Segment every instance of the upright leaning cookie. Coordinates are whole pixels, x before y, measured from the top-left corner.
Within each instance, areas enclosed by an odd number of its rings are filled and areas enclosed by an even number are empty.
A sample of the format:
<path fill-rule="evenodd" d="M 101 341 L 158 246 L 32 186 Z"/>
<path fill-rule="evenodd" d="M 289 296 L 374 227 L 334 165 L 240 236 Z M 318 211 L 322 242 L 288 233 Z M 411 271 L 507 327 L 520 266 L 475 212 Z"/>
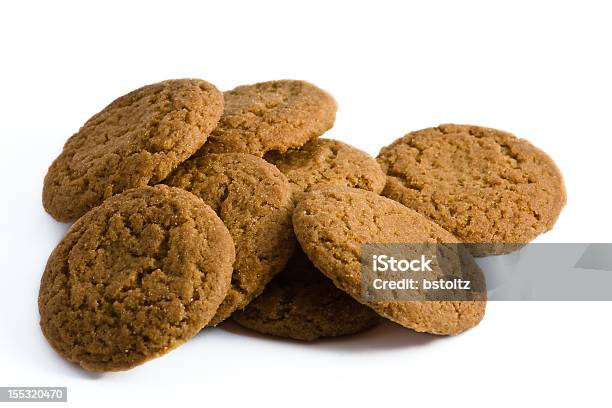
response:
<path fill-rule="evenodd" d="M 485 314 L 485 300 L 374 301 L 363 297 L 361 289 L 361 244 L 405 243 L 410 244 L 458 244 L 455 237 L 421 215 L 394 201 L 365 190 L 338 187 L 305 193 L 301 197 L 294 212 L 293 219 L 295 233 L 304 251 L 316 267 L 333 281 L 335 285 L 358 301 L 365 304 L 384 317 L 414 330 L 444 335 L 457 334 L 478 324 Z M 479 268 L 475 267 L 470 270 L 474 287 L 484 285 L 484 278 Z"/>
<path fill-rule="evenodd" d="M 480 244 L 473 246 L 474 255 L 484 255 L 507 252 L 516 246 L 506 244 L 519 244 L 529 242 L 538 235 L 552 228 L 566 202 L 566 194 L 561 173 L 549 156 L 525 140 L 519 139 L 509 133 L 493 129 L 466 125 L 442 125 L 438 127 L 412 132 L 382 149 L 377 159 L 388 176 L 383 194 L 419 212 L 454 234 L 464 242 Z"/>
<path fill-rule="evenodd" d="M 188 340 L 210 321 L 229 288 L 235 252 L 230 234 L 213 210 L 192 194 L 180 189 L 157 186 L 132 189 L 109 199 L 79 219 L 51 254 L 42 278 L 38 300 L 42 331 L 55 350 L 68 360 L 79 364 L 85 369 L 97 371 L 113 371 L 127 369 L 164 354 Z"/>
<path fill-rule="evenodd" d="M 290 183 L 299 191 L 308 191 L 313 188 L 322 188 L 336 185 L 359 188 L 380 193 L 384 187 L 386 176 L 376 161 L 366 153 L 352 146 L 337 140 L 318 138 L 309 142 L 299 149 L 293 149 L 283 153 L 274 151 L 267 155 L 266 160 L 277 166 L 282 173 L 286 175 Z"/>
<path fill-rule="evenodd" d="M 332 127 L 335 120 L 336 102 L 330 94 L 307 82 L 295 80 L 279 80 L 240 86 L 224 93 L 225 109 L 218 126 L 198 154 L 239 152 L 262 156 L 269 151 L 277 151 L 284 152 L 289 149 L 300 147 L 310 140 L 319 136 Z"/>
<path fill-rule="evenodd" d="M 251 300 L 262 292 L 265 286 L 285 265 L 293 251 L 295 242 L 291 221 L 293 203 L 290 185 L 277 168 L 262 159 L 248 154 L 234 153 L 232 154 L 209 154 L 205 156 L 192 158 L 181 165 L 166 181 L 169 185 L 182 188 L 192 192 L 213 208 L 228 228 L 234 240 L 236 249 L 236 258 L 230 291 L 210 324 L 216 325 L 228 317 L 235 310 L 244 308 Z"/>
<path fill-rule="evenodd" d="M 345 293 L 335 287 L 332 282 L 316 269 L 303 252 L 298 249 L 282 272 L 277 275 L 267 286 L 264 292 L 247 306 L 245 310 L 234 313 L 231 318 L 242 326 L 261 333 L 307 341 L 312 341 L 320 338 L 353 334 L 375 326 L 380 320 L 379 316 L 369 308 L 357 302 Z"/>
<path fill-rule="evenodd" d="M 188 158 L 203 145 L 211 131 L 215 128 L 223 110 L 223 96 L 212 84 L 195 78 L 166 81 L 142 87 L 117 99 L 85 123 L 82 128 L 67 141 L 62 152 L 51 165 L 45 178 L 43 190 L 43 205 L 47 212 L 60 221 L 73 221 L 105 199 L 126 189 L 159 183 L 179 164 Z"/>

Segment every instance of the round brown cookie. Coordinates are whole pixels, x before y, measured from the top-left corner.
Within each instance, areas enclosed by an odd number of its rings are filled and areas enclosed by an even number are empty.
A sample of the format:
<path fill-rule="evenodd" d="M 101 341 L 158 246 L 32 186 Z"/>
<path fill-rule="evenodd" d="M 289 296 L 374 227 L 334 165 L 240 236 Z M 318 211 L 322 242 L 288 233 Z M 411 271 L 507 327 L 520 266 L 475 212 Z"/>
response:
<path fill-rule="evenodd" d="M 304 251 L 317 268 L 330 278 L 337 287 L 371 308 L 382 316 L 413 330 L 444 335 L 457 334 L 478 324 L 484 315 L 485 307 L 484 295 L 478 300 L 377 301 L 363 297 L 361 287 L 361 244 L 403 243 L 410 244 L 458 244 L 455 237 L 421 215 L 394 201 L 365 190 L 336 187 L 302 194 L 294 212 L 293 219 L 295 233 Z M 468 273 L 474 287 L 484 288 L 484 276 L 474 263 Z"/>
<path fill-rule="evenodd" d="M 359 188 L 380 193 L 384 187 L 386 177 L 377 162 L 366 153 L 352 146 L 336 140 L 320 138 L 312 140 L 299 149 L 290 150 L 283 154 L 275 151 L 267 155 L 266 160 L 277 166 L 282 173 L 286 175 L 290 183 L 299 191 L 308 191 L 314 187 L 319 188 L 337 185 Z"/>
<path fill-rule="evenodd" d="M 132 189 L 109 199 L 77 220 L 50 256 L 42 278 L 38 300 L 42 331 L 55 350 L 68 360 L 79 364 L 85 369 L 97 371 L 114 371 L 127 369 L 164 354 L 188 340 L 210 321 L 229 289 L 235 252 L 230 234 L 216 214 L 198 198 L 184 190 L 162 186 Z"/>
<path fill-rule="evenodd" d="M 327 337 L 353 334 L 375 326 L 380 320 L 379 316 L 369 308 L 357 302 L 345 293 L 336 288 L 330 280 L 317 270 L 302 251 L 297 249 L 285 268 L 267 286 L 264 292 L 247 306 L 245 310 L 234 313 L 231 318 L 242 326 L 261 333 L 307 341 L 313 341 L 321 337 Z"/>
<path fill-rule="evenodd" d="M 293 252 L 295 241 L 291 221 L 291 216 L 294 205 L 289 183 L 278 169 L 260 158 L 247 154 L 234 153 L 230 154 L 210 154 L 200 157 L 195 157 L 183 163 L 166 181 L 168 185 L 185 189 L 196 195 L 213 208 L 228 228 L 234 240 L 237 255 L 230 290 L 210 324 L 216 325 L 227 318 L 235 310 L 244 308 L 250 301 L 262 292 L 266 284 L 283 268 Z"/>
<path fill-rule="evenodd" d="M 283 152 L 291 148 L 300 147 L 310 140 L 319 136 L 333 126 L 337 105 L 332 96 L 308 82 L 293 80 L 279 80 L 240 86 L 224 93 L 225 109 L 218 126 L 198 154 L 239 152 L 262 156 L 267 152 L 273 150 Z"/>
<path fill-rule="evenodd" d="M 43 190 L 43 205 L 47 212 L 60 221 L 73 221 L 108 197 L 130 188 L 156 184 L 162 180 L 180 163 L 187 159 L 203 145 L 208 135 L 216 126 L 223 110 L 223 95 L 210 83 L 197 79 L 180 79 L 166 81 L 142 87 L 117 99 L 85 123 L 83 127 L 66 142 L 62 152 L 51 165 L 45 178 Z"/>
<path fill-rule="evenodd" d="M 383 194 L 421 213 L 451 232 L 464 242 L 480 244 L 472 246 L 473 255 L 485 255 L 508 252 L 517 246 L 503 244 L 519 244 L 529 242 L 538 235 L 552 228 L 567 199 L 562 176 L 553 161 L 543 152 L 525 140 L 519 139 L 509 133 L 493 129 L 466 125 L 441 125 L 435 128 L 430 128 L 410 133 L 382 149 L 377 159 L 388 176 Z"/>

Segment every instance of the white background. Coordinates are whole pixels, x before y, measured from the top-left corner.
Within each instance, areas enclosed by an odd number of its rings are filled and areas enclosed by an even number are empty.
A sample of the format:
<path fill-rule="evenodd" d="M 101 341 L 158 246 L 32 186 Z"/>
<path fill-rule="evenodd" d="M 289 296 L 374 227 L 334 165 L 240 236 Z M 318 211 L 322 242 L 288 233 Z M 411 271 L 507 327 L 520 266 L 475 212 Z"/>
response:
<path fill-rule="evenodd" d="M 0 8 L 0 167 L 3 185 L 0 206 L 0 386 L 69 386 L 69 404 L 77 406 L 140 402 L 163 406 L 182 402 L 196 406 L 443 406 L 611 406 L 609 368 L 612 364 L 612 303 L 582 302 L 491 302 L 484 321 L 475 329 L 454 338 L 436 338 L 388 324 L 362 335 L 308 345 L 253 335 L 233 325 L 204 331 L 189 343 L 166 356 L 127 372 L 93 375 L 63 361 L 49 347 L 39 331 L 36 301 L 38 282 L 48 255 L 67 229 L 44 212 L 40 200 L 43 175 L 64 142 L 88 118 L 118 96 L 136 87 L 168 78 L 201 77 L 226 90 L 240 84 L 280 78 L 306 79 L 333 93 L 339 104 L 336 126 L 325 136 L 341 139 L 375 155 L 380 147 L 409 131 L 446 122 L 471 123 L 504 129 L 528 139 L 554 157 L 565 176 L 569 200 L 554 230 L 539 240 L 555 242 L 610 242 L 611 109 L 612 105 L 611 12 L 604 2 L 458 2 L 454 1 L 345 3 L 324 2 L 221 2 L 114 4 L 110 2 L 3 2 Z"/>

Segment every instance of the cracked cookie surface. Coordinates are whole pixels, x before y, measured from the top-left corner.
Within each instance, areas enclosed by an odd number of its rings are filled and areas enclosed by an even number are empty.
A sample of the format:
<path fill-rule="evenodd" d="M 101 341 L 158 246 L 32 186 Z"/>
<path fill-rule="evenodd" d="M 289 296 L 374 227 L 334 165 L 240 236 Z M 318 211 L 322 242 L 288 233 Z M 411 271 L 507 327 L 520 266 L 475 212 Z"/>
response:
<path fill-rule="evenodd" d="M 478 324 L 484 315 L 486 300 L 375 301 L 363 297 L 361 285 L 361 244 L 405 244 L 458 244 L 457 238 L 423 216 L 399 203 L 371 192 L 358 189 L 337 187 L 301 194 L 293 216 L 294 229 L 298 240 L 308 257 L 318 269 L 331 279 L 336 286 L 358 301 L 368 306 L 382 316 L 403 326 L 419 331 L 443 335 L 457 334 Z M 474 263 L 468 271 L 475 287 L 484 287 L 484 276 Z"/>
<path fill-rule="evenodd" d="M 242 326 L 261 333 L 312 342 L 318 338 L 354 334 L 372 327 L 380 322 L 380 317 L 368 307 L 359 303 L 333 285 L 331 281 L 315 268 L 308 258 L 299 248 L 294 254 L 286 266 L 266 287 L 263 293 L 249 304 L 244 310 L 233 314 L 232 319 Z"/>
<path fill-rule="evenodd" d="M 41 282 L 38 300 L 42 330 L 51 345 L 60 355 L 88 370 L 101 371 L 114 371 L 127 369 L 164 354 L 188 340 L 210 321 L 229 289 L 235 252 L 230 234 L 213 210 L 195 196 L 183 190 L 164 186 L 135 188 L 112 197 L 76 221 L 49 257 Z"/>
<path fill-rule="evenodd" d="M 319 136 L 333 126 L 337 105 L 332 96 L 314 85 L 304 81 L 294 80 L 278 80 L 240 86 L 224 93 L 225 109 L 217 127 L 210 136 L 207 142 L 197 154 L 202 155 L 209 153 L 249 153 L 260 157 L 270 150 L 284 152 L 291 148 L 298 148 L 310 140 Z"/>
<path fill-rule="evenodd" d="M 457 236 L 463 242 L 481 244 L 472 246 L 473 255 L 487 255 L 507 252 L 517 246 L 503 244 L 520 244 L 529 242 L 538 235 L 552 228 L 566 202 L 566 193 L 561 173 L 550 157 L 528 142 L 509 133 L 493 129 L 466 125 L 441 125 L 435 128 L 430 128 L 410 133 L 382 149 L 377 159 L 387 175 L 387 183 L 382 194 L 399 202 L 426 216 Z"/>
<path fill-rule="evenodd" d="M 281 153 L 275 151 L 265 156 L 266 160 L 278 167 L 297 191 L 308 191 L 314 188 L 322 188 L 336 185 L 359 188 L 380 193 L 384 187 L 386 177 L 375 159 L 359 149 L 337 140 L 319 138 L 311 141 L 300 148 Z"/>
<path fill-rule="evenodd" d="M 200 148 L 217 124 L 223 110 L 223 96 L 211 83 L 196 79 L 180 79 L 167 81 L 145 86 L 118 98 L 86 122 L 79 131 L 67 140 L 60 155 L 52 163 L 44 180 L 43 193 L 43 205 L 46 211 L 59 221 L 73 221 L 107 198 L 128 189 L 159 183 L 179 164 L 188 158 Z"/>
<path fill-rule="evenodd" d="M 227 154 L 208 154 L 204 156 L 192 158 L 180 165 L 165 182 L 172 186 L 182 188 L 193 193 L 213 208 L 228 228 L 234 240 L 236 251 L 236 257 L 230 290 L 210 324 L 215 325 L 227 318 L 235 310 L 244 308 L 253 298 L 261 293 L 267 283 L 283 268 L 293 252 L 295 241 L 291 221 L 291 216 L 294 205 L 290 186 L 285 176 L 275 167 L 264 160 L 249 154 L 231 153 Z"/>

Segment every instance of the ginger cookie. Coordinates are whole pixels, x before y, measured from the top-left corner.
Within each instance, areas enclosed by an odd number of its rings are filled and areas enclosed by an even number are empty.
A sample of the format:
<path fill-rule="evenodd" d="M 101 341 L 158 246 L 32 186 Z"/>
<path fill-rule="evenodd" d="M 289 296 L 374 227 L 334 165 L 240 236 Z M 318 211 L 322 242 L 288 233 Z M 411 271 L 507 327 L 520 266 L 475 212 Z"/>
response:
<path fill-rule="evenodd" d="M 415 210 L 454 234 L 463 242 L 479 244 L 472 246 L 472 253 L 479 256 L 508 252 L 518 244 L 527 243 L 540 234 L 552 228 L 566 202 L 566 194 L 563 179 L 559 170 L 550 157 L 527 141 L 503 131 L 475 126 L 451 124 L 412 132 L 383 148 L 377 159 L 388 177 L 386 186 L 382 194 Z"/>
<path fill-rule="evenodd" d="M 78 132 L 68 139 L 61 153 L 51 165 L 45 178 L 43 190 L 43 204 L 46 211 L 59 221 L 73 221 L 109 197 L 130 188 L 158 184 L 179 164 L 188 158 L 200 148 L 217 124 L 223 110 L 223 95 L 211 84 L 199 79 L 180 79 L 165 81 L 143 87 L 120 97 L 86 122 Z"/>
<path fill-rule="evenodd" d="M 361 288 L 361 245 L 377 243 L 436 244 L 454 244 L 459 243 L 454 236 L 418 213 L 394 201 L 365 190 L 337 187 L 301 194 L 293 216 L 294 229 L 299 242 L 313 264 L 331 280 L 335 285 L 358 301 L 365 304 L 382 316 L 403 326 L 419 331 L 442 335 L 457 334 L 478 324 L 483 317 L 486 303 L 483 295 L 481 300 L 374 301 L 363 298 Z M 477 266 L 473 264 L 470 277 L 475 285 L 484 286 L 484 277 Z"/>
<path fill-rule="evenodd" d="M 216 325 L 227 318 L 235 310 L 244 308 L 250 301 L 262 292 L 266 284 L 283 268 L 293 252 L 295 241 L 291 221 L 291 217 L 294 205 L 290 186 L 285 176 L 275 167 L 264 160 L 249 154 L 233 153 L 229 154 L 210 154 L 200 157 L 195 157 L 185 162 L 166 180 L 167 184 L 190 191 L 212 207 L 228 228 L 235 244 L 236 257 L 230 290 L 210 324 Z"/>
<path fill-rule="evenodd" d="M 267 286 L 263 293 L 248 305 L 245 310 L 234 313 L 231 318 L 242 326 L 261 333 L 312 342 L 318 338 L 353 334 L 371 328 L 380 322 L 380 317 L 368 307 L 357 302 L 348 295 L 335 287 L 331 281 L 318 271 L 302 251 L 298 248 L 286 266 Z"/>
<path fill-rule="evenodd" d="M 42 278 L 38 300 L 42 331 L 55 350 L 66 359 L 92 371 L 114 371 L 127 369 L 164 354 L 188 340 L 210 321 L 229 289 L 235 252 L 230 234 L 213 210 L 192 194 L 180 189 L 164 186 L 134 188 L 108 199 L 76 221 L 50 256 Z"/>
<path fill-rule="evenodd" d="M 284 153 L 280 153 L 276 151 L 266 155 L 265 159 L 278 167 L 281 172 L 286 175 L 290 183 L 299 191 L 308 191 L 315 187 L 320 188 L 338 185 L 363 189 L 380 193 L 384 188 L 386 176 L 374 158 L 357 148 L 336 140 L 319 138 L 312 140 L 299 149 L 290 150 Z"/>
<path fill-rule="evenodd" d="M 284 152 L 291 148 L 298 148 L 310 140 L 319 136 L 333 126 L 337 106 L 335 101 L 331 95 L 308 82 L 295 80 L 279 80 L 240 86 L 224 93 L 225 109 L 218 125 L 198 154 L 239 152 L 252 154 L 261 157 L 268 151 Z"/>

